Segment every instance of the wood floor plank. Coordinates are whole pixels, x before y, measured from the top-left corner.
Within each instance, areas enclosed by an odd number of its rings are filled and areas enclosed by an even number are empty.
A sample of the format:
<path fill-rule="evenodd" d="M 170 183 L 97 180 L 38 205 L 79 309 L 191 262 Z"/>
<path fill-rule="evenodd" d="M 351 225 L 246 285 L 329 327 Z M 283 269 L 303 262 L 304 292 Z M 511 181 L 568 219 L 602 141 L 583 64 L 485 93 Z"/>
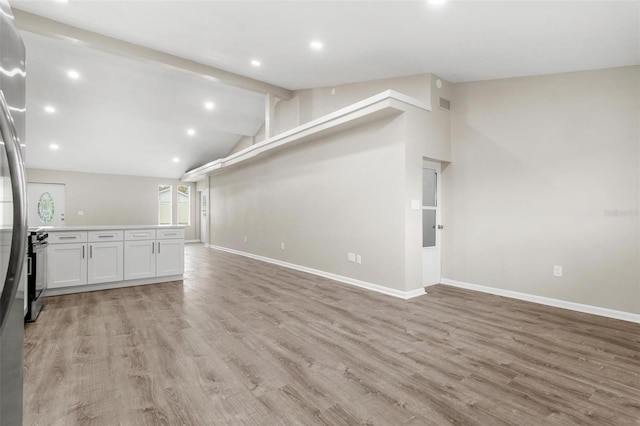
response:
<path fill-rule="evenodd" d="M 640 325 L 439 285 L 430 287 L 428 295 L 405 301 L 270 264 L 190 244 L 186 246 L 184 281 L 48 298 L 38 321 L 25 327 L 25 425 L 357 425 L 640 425 Z"/>

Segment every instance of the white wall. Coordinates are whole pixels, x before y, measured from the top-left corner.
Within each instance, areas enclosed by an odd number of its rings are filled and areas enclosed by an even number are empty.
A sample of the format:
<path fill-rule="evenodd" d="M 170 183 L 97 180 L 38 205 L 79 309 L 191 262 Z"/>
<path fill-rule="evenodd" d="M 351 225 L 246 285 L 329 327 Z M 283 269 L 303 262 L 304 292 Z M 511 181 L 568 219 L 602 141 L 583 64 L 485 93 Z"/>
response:
<path fill-rule="evenodd" d="M 163 184 L 173 185 L 173 221 L 177 220 L 177 208 L 175 198 L 178 184 L 191 186 L 191 225 L 185 228 L 185 240 L 198 239 L 195 232 L 195 185 L 190 183 L 183 183 L 175 179 L 86 173 L 38 169 L 27 169 L 27 182 L 33 182 L 66 184 L 66 225 L 71 226 L 94 225 L 154 225 L 158 223 L 158 185 Z M 84 216 L 78 216 L 77 211 L 84 211 Z"/>
<path fill-rule="evenodd" d="M 210 177 L 210 240 L 212 244 L 284 261 L 404 291 L 405 287 L 404 276 L 404 144 L 402 138 L 403 119 L 392 118 L 379 121 L 293 148 L 228 172 Z M 347 252 L 362 254 L 363 264 L 359 265 L 347 261 Z M 281 243 L 285 243 L 285 250 L 281 250 Z"/>
<path fill-rule="evenodd" d="M 408 106 L 408 111 L 396 117 L 365 125 L 284 151 L 237 169 L 210 177 L 210 242 L 215 245 L 280 260 L 409 293 L 422 287 L 421 238 L 421 211 L 411 209 L 411 199 L 421 199 L 422 160 L 426 157 L 445 161 L 449 159 L 449 112 L 439 110 L 431 113 Z M 275 113 L 276 134 L 389 89 L 394 89 L 428 103 L 432 102 L 431 97 L 449 93 L 446 81 L 441 90 L 434 90 L 435 79 L 430 74 L 340 86 L 332 93 L 331 87 L 296 92 L 292 100 L 278 102 Z M 360 254 L 363 260 L 362 265 L 347 262 L 347 251 Z M 284 241 L 286 250 L 279 249 Z"/>
<path fill-rule="evenodd" d="M 281 101 L 276 108 L 277 133 L 389 88 L 432 102 L 432 114 L 405 113 L 391 133 L 372 127 L 329 138 L 314 148 L 303 146 L 225 175 L 211 176 L 213 243 L 408 291 L 417 288 L 420 277 L 420 213 L 410 209 L 411 200 L 420 198 L 420 177 L 423 157 L 443 161 L 443 278 L 640 314 L 640 219 L 638 215 L 640 195 L 640 67 L 625 68 L 460 84 L 435 87 L 436 77 L 430 75 L 338 87 L 334 95 L 328 87 L 297 92 L 291 101 Z M 367 200 L 356 195 L 366 182 L 391 190 L 377 179 L 392 183 L 396 191 L 402 191 L 403 219 L 395 211 L 360 208 Z M 381 156 L 369 163 L 364 139 L 377 141 L 371 146 L 395 146 L 404 154 L 403 179 L 397 181 L 398 166 L 384 167 Z M 391 227 L 391 234 L 380 234 L 388 244 L 366 238 L 368 226 L 382 223 Z M 346 262 L 346 251 L 364 251 L 362 268 Z M 452 99 L 452 113 L 436 108 L 439 95 Z M 369 265 L 370 260 L 388 259 L 390 274 Z M 322 194 L 327 210 L 312 210 L 314 193 Z M 564 277 L 552 277 L 553 265 L 563 265 Z M 288 239 L 287 247 L 285 253 L 279 250 L 280 239 Z M 361 180 L 344 179 L 348 173 L 361 176 Z M 253 234 L 246 245 L 242 239 L 246 232 Z M 404 233 L 404 241 L 398 245 L 397 232 Z M 298 183 L 310 190 L 291 190 Z M 403 256 L 404 269 L 397 271 L 401 261 L 396 255 Z M 343 153 L 345 146 L 360 147 Z M 350 229 L 357 229 L 354 239 Z M 360 218 L 362 228 L 353 217 Z"/>
<path fill-rule="evenodd" d="M 613 69 L 460 84 L 453 85 L 451 163 L 444 172 L 444 231 L 443 276 L 450 279 L 635 313 L 640 313 L 640 234 L 639 230 L 640 166 L 640 66 Z M 563 265 L 565 277 L 553 278 L 553 265 Z"/>
<path fill-rule="evenodd" d="M 290 100 L 279 100 L 275 106 L 272 126 L 273 136 L 325 115 L 387 90 L 395 90 L 427 103 L 431 102 L 432 90 L 432 83 L 438 78 L 429 73 L 417 75 L 356 83 L 327 87 L 323 87 L 296 91 Z M 253 136 L 244 137 L 229 151 L 228 156 L 265 139 L 264 126 Z"/>
<path fill-rule="evenodd" d="M 329 87 L 325 87 L 296 91 L 291 100 L 283 100 L 277 103 L 275 110 L 275 116 L 273 125 L 274 134 L 278 134 L 322 116 L 328 114 L 386 90 L 392 89 L 424 102 L 429 102 L 431 97 L 431 88 L 432 74 L 422 74 L 413 76 L 363 82 Z"/>

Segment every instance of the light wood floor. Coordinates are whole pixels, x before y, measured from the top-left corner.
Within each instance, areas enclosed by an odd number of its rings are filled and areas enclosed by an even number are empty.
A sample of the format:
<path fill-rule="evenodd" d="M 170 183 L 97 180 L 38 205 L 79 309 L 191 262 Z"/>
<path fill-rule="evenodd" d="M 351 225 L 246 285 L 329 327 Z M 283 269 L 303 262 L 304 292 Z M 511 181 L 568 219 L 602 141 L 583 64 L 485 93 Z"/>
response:
<path fill-rule="evenodd" d="M 257 261 L 192 245 L 187 245 L 185 281 L 49 298 L 39 320 L 26 328 L 25 359 L 25 425 L 321 425 L 375 424 L 380 425 L 640 425 L 640 325 L 581 314 L 443 286 L 431 287 L 427 296 L 403 301 Z"/>

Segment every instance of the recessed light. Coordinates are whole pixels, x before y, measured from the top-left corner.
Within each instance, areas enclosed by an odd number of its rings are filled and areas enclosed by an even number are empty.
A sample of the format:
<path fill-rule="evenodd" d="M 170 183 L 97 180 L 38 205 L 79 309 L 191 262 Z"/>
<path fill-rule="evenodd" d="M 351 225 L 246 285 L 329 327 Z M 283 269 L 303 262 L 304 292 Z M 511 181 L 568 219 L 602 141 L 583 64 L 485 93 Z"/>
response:
<path fill-rule="evenodd" d="M 76 80 L 80 78 L 80 75 L 78 71 L 74 70 L 69 70 L 67 73 L 68 77 L 72 79 Z"/>
<path fill-rule="evenodd" d="M 194 136 L 196 134 L 196 130 L 192 128 L 190 128 L 186 130 L 186 133 L 190 136 Z"/>
<path fill-rule="evenodd" d="M 259 60 L 255 60 L 255 59 L 251 61 L 251 65 L 255 67 L 259 67 L 261 66 L 261 62 Z"/>
<path fill-rule="evenodd" d="M 52 114 L 56 112 L 56 108 L 50 105 L 48 105 L 44 107 L 45 112 Z"/>
<path fill-rule="evenodd" d="M 175 164 L 176 163 L 180 161 L 178 157 L 173 157 L 172 160 Z"/>
<path fill-rule="evenodd" d="M 208 101 L 204 103 L 204 108 L 208 110 L 213 110 L 215 108 L 215 104 L 213 102 L 209 101 Z"/>
<path fill-rule="evenodd" d="M 434 5 L 440 5 L 446 3 L 447 0 L 428 0 L 428 3 Z"/>
<path fill-rule="evenodd" d="M 55 2 L 62 3 L 68 3 L 68 0 L 54 0 Z"/>
<path fill-rule="evenodd" d="M 322 50 L 324 46 L 322 42 L 318 41 L 313 41 L 310 43 L 310 47 L 314 50 Z"/>
<path fill-rule="evenodd" d="M 54 143 L 53 143 L 49 145 L 49 148 L 52 150 L 57 150 L 59 149 L 59 145 L 58 145 Z"/>

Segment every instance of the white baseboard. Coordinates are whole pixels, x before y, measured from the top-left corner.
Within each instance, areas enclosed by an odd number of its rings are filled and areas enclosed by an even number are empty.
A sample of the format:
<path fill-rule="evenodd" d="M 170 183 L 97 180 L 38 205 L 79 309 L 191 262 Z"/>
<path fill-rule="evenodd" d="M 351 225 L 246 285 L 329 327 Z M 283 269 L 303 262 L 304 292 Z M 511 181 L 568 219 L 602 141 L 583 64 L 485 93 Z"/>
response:
<path fill-rule="evenodd" d="M 184 277 L 183 275 L 173 275 L 171 276 L 155 277 L 151 278 L 130 280 L 106 283 L 98 284 L 81 285 L 77 286 L 58 288 L 47 288 L 45 291 L 45 297 L 68 294 L 95 291 L 143 285 L 156 284 L 174 281 L 182 281 Z"/>
<path fill-rule="evenodd" d="M 632 322 L 636 323 L 640 323 L 640 314 L 638 314 L 590 305 L 583 304 L 546 297 L 491 287 L 442 278 L 441 283 L 447 285 L 510 298 L 522 300 L 536 303 L 590 314 Z"/>
<path fill-rule="evenodd" d="M 200 240 L 196 240 L 195 239 L 191 240 L 185 240 L 184 242 L 185 244 L 196 243 L 200 243 Z"/>
<path fill-rule="evenodd" d="M 363 281 L 303 266 L 290 263 L 275 259 L 236 250 L 209 244 L 205 244 L 206 247 L 246 257 L 288 268 L 327 278 L 347 284 L 370 290 L 387 295 L 403 299 L 409 299 L 426 294 L 425 290 L 421 288 L 410 291 L 402 291 Z"/>

